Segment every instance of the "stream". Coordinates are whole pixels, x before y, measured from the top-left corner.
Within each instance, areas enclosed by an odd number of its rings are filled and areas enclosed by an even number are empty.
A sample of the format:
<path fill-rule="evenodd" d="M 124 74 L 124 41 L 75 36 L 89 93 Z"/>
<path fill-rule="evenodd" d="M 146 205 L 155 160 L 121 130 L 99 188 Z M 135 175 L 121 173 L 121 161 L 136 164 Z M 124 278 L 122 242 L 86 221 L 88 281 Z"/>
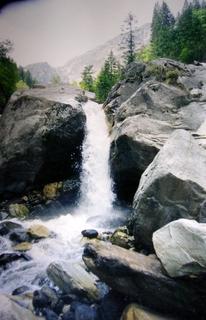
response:
<path fill-rule="evenodd" d="M 75 207 L 69 207 L 67 215 L 63 215 L 44 221 L 35 219 L 20 222 L 26 228 L 33 224 L 42 224 L 57 235 L 53 238 L 48 238 L 32 244 L 32 249 L 26 253 L 33 259 L 28 262 L 16 261 L 9 268 L 2 272 L 0 279 L 0 292 L 10 293 L 15 289 L 24 285 L 28 286 L 32 290 L 38 289 L 41 284 L 41 278 L 45 279 L 45 274 L 47 266 L 52 262 L 64 263 L 68 262 L 77 262 L 81 261 L 83 246 L 81 231 L 85 229 L 89 229 L 94 228 L 99 231 L 111 231 L 114 227 L 113 222 L 118 222 L 124 214 L 124 209 L 119 209 L 114 206 L 115 196 L 113 192 L 112 180 L 110 176 L 109 158 L 110 140 L 104 112 L 101 106 L 94 102 L 90 101 L 83 106 L 87 118 L 86 127 L 86 135 L 83 143 L 82 152 L 82 165 L 80 195 L 78 203 Z M 12 252 L 12 244 L 10 240 L 3 238 L 3 243 L 0 252 Z"/>

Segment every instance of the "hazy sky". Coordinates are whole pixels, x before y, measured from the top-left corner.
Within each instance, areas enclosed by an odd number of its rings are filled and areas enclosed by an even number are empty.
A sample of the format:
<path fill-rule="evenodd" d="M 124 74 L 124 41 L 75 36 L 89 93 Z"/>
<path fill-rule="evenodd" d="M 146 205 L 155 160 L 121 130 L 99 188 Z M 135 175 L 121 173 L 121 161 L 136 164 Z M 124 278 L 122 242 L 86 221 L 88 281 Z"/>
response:
<path fill-rule="evenodd" d="M 119 34 L 122 23 L 129 11 L 133 12 L 137 16 L 139 26 L 151 21 L 154 4 L 157 0 L 34 0 L 10 5 L 3 9 L 0 15 L 0 40 L 8 38 L 14 42 L 15 48 L 13 55 L 18 64 L 25 65 L 31 63 L 47 61 L 53 66 L 62 66 L 70 59 L 99 45 Z M 175 13 L 182 7 L 184 0 L 166 0 L 173 12 Z"/>

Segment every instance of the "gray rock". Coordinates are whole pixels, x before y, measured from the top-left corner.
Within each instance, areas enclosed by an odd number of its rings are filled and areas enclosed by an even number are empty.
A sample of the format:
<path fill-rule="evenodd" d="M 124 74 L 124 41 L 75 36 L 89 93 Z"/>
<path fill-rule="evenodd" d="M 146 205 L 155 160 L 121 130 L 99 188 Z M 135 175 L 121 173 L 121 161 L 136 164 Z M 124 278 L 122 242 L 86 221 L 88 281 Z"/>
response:
<path fill-rule="evenodd" d="M 9 253 L 8 252 L 0 254 L 0 267 L 1 267 L 5 268 L 7 264 L 8 264 L 15 261 L 20 260 L 29 261 L 32 259 L 29 256 L 23 253 Z"/>
<path fill-rule="evenodd" d="M 128 73 L 126 72 L 126 79 L 115 86 L 112 90 L 104 106 L 104 109 L 111 126 L 112 137 L 111 152 L 111 170 L 119 198 L 131 201 L 138 186 L 141 175 L 154 158 L 156 154 L 166 141 L 171 133 L 177 129 L 184 129 L 190 131 L 198 139 L 199 143 L 206 148 L 205 138 L 206 134 L 204 122 L 206 122 L 206 107 L 204 103 L 206 94 L 206 65 L 198 66 L 188 65 L 168 59 L 159 59 L 148 64 L 145 69 L 141 68 L 137 77 L 131 78 L 128 66 Z M 174 83 L 171 75 L 177 75 Z"/>
<path fill-rule="evenodd" d="M 8 213 L 4 211 L 1 211 L 0 214 L 0 220 L 4 220 L 8 217 Z"/>
<path fill-rule="evenodd" d="M 126 198 L 132 198 L 137 189 L 140 178 L 142 174 L 153 160 L 160 149 L 173 129 L 171 125 L 166 122 L 154 119 L 151 118 L 145 115 L 137 115 L 125 119 L 119 126 L 114 129 L 113 137 L 111 145 L 110 156 L 112 174 L 117 187 L 117 194 Z"/>
<path fill-rule="evenodd" d="M 44 318 L 35 316 L 31 311 L 26 309 L 10 299 L 10 297 L 6 295 L 0 294 L 0 319 L 3 320 L 24 320 L 22 319 L 29 320 L 44 320 Z"/>
<path fill-rule="evenodd" d="M 146 256 L 139 253 L 130 251 L 104 242 L 89 244 L 86 247 L 83 254 L 83 259 L 89 269 L 113 289 L 130 297 L 133 301 L 150 309 L 167 315 L 173 315 L 182 319 L 204 319 L 206 314 L 204 298 L 205 292 L 205 282 L 197 283 L 191 279 L 185 280 L 180 280 L 172 279 L 164 274 L 164 271 L 160 262 L 154 255 Z"/>
<path fill-rule="evenodd" d="M 99 300 L 99 292 L 95 282 L 96 280 L 94 276 L 86 271 L 80 264 L 74 263 L 68 263 L 64 265 L 60 265 L 56 263 L 51 263 L 47 269 L 47 273 L 49 277 L 57 287 L 58 287 L 65 293 L 73 295 L 77 295 L 84 296 L 92 300 Z"/>
<path fill-rule="evenodd" d="M 87 229 L 85 230 L 84 230 L 80 233 L 84 236 L 82 237 L 86 237 L 90 239 L 93 239 L 98 237 L 98 231 L 94 229 Z"/>
<path fill-rule="evenodd" d="M 114 124 L 116 110 L 118 110 L 122 103 L 126 101 L 139 87 L 142 81 L 142 74 L 145 69 L 145 65 L 141 63 L 136 62 L 132 62 L 127 68 L 125 72 L 125 79 L 114 86 L 109 94 L 107 99 L 104 105 L 104 109 L 109 123 L 112 125 Z"/>
<path fill-rule="evenodd" d="M 140 85 L 142 86 L 120 106 L 116 113 L 116 122 L 122 121 L 126 118 L 132 116 L 140 114 L 147 115 L 154 119 L 169 121 L 169 123 L 176 121 L 176 114 L 181 107 L 188 105 L 191 101 L 189 94 L 185 91 L 177 87 L 171 86 L 167 84 L 152 80 L 153 81 L 148 81 L 144 84 Z"/>
<path fill-rule="evenodd" d="M 0 235 L 2 236 L 7 235 L 11 232 L 15 231 L 16 230 L 22 230 L 22 232 L 24 231 L 23 226 L 18 223 L 11 221 L 4 221 L 0 223 Z"/>
<path fill-rule="evenodd" d="M 206 241 L 206 224 L 200 224 L 194 220 L 180 219 L 170 223 L 162 228 L 156 231 L 153 235 L 153 244 L 157 255 L 164 267 L 167 272 L 171 277 L 192 276 L 197 276 L 206 273 L 206 257 L 205 253 Z"/>
<path fill-rule="evenodd" d="M 206 198 L 206 152 L 188 132 L 183 130 L 178 130 L 173 133 L 171 137 L 167 142 L 141 177 L 140 184 L 134 198 L 133 206 L 134 212 L 131 220 L 131 224 L 135 238 L 136 246 L 152 249 L 152 234 L 160 228 L 170 222 L 181 218 L 194 219 L 200 221 L 205 218 L 200 210 L 201 205 Z"/>
<path fill-rule="evenodd" d="M 0 194 L 5 193 L 18 193 L 22 192 L 28 187 L 34 184 L 45 184 L 52 181 L 60 181 L 67 178 L 76 173 L 75 164 L 77 164 L 81 156 L 80 148 L 84 137 L 84 127 L 86 118 L 81 106 L 73 99 L 68 95 L 67 103 L 59 97 L 57 92 L 52 92 L 48 89 L 36 90 L 38 89 L 31 89 L 21 94 L 17 93 L 12 96 L 0 120 L 0 134 L 2 138 L 0 144 L 0 173 L 1 177 L 0 186 Z M 51 94 L 51 98 L 47 97 Z"/>

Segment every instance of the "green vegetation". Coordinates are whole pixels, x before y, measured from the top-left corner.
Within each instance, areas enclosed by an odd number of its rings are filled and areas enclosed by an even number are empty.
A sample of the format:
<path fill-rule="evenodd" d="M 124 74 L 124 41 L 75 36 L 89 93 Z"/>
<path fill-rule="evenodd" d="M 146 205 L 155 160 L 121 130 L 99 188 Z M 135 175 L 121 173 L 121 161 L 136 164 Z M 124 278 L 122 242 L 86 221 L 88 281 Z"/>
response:
<path fill-rule="evenodd" d="M 16 84 L 16 89 L 19 90 L 24 90 L 29 89 L 29 86 L 26 84 L 27 83 L 22 80 L 19 80 Z"/>
<path fill-rule="evenodd" d="M 93 76 L 94 70 L 93 72 L 93 67 L 92 65 L 88 65 L 87 67 L 86 65 L 82 73 L 82 81 L 80 82 L 80 86 L 83 90 L 87 90 L 91 92 L 94 92 L 94 80 Z"/>
<path fill-rule="evenodd" d="M 136 59 L 145 63 L 147 63 L 155 58 L 153 51 L 153 47 L 151 43 L 149 45 L 144 47 L 138 51 L 136 55 Z"/>
<path fill-rule="evenodd" d="M 146 53 L 150 48 L 150 56 L 147 55 L 148 59 L 152 58 L 165 57 L 179 60 L 185 63 L 191 63 L 195 60 L 204 61 L 206 57 L 206 4 L 204 0 L 201 4 L 198 0 L 194 0 L 191 4 L 186 0 L 181 12 L 175 20 L 167 4 L 163 1 L 162 5 L 156 4 L 154 9 L 152 25 L 152 38 L 150 47 L 148 47 Z M 142 53 L 140 51 L 140 58 L 142 57 Z M 142 60 L 144 59 L 144 51 Z"/>
<path fill-rule="evenodd" d="M 33 86 L 36 82 L 32 77 L 29 71 L 25 71 L 21 66 L 18 68 L 15 62 L 11 59 L 9 55 L 12 49 L 13 49 L 13 45 L 10 40 L 5 40 L 1 42 L 0 43 L 0 112 L 1 114 L 5 106 L 13 92 L 17 89 L 26 89 Z"/>
<path fill-rule="evenodd" d="M 31 74 L 28 69 L 27 71 L 26 69 L 26 72 L 22 66 L 21 65 L 18 69 L 19 82 L 20 81 L 22 80 L 30 89 L 35 83 L 36 85 L 36 80 L 32 78 Z"/>
<path fill-rule="evenodd" d="M 103 103 L 106 99 L 111 89 L 121 78 L 122 70 L 121 71 L 121 66 L 117 60 L 116 59 L 112 51 L 111 51 L 108 57 L 105 62 L 103 67 L 97 77 L 95 84 L 95 89 L 96 97 L 98 102 Z"/>
<path fill-rule="evenodd" d="M 53 76 L 52 79 L 52 84 L 55 85 L 60 85 L 61 83 L 61 79 L 59 75 L 57 74 Z"/>
<path fill-rule="evenodd" d="M 102 103 L 106 100 L 109 93 L 112 87 L 121 79 L 122 75 L 122 68 L 120 64 L 115 57 L 112 51 L 111 51 L 103 66 L 101 70 L 97 76 L 96 79 L 93 77 L 93 66 L 89 65 L 90 66 L 85 66 L 84 70 L 82 74 L 82 81 L 80 82 L 80 86 L 83 90 L 87 90 L 95 93 L 97 101 L 100 103 Z"/>
<path fill-rule="evenodd" d="M 123 58 L 125 65 L 126 65 L 136 60 L 136 47 L 135 34 L 135 30 L 137 23 L 137 22 L 134 15 L 131 13 L 129 13 L 125 21 L 124 20 L 124 25 L 122 29 L 121 43 L 120 47 L 123 53 Z"/>
<path fill-rule="evenodd" d="M 16 84 L 18 80 L 18 70 L 17 66 L 13 60 L 9 57 L 9 54 L 12 49 L 12 44 L 9 40 L 5 40 L 5 41 L 0 42 L 0 113 L 2 112 L 5 106 L 11 95 L 15 90 L 16 88 Z"/>

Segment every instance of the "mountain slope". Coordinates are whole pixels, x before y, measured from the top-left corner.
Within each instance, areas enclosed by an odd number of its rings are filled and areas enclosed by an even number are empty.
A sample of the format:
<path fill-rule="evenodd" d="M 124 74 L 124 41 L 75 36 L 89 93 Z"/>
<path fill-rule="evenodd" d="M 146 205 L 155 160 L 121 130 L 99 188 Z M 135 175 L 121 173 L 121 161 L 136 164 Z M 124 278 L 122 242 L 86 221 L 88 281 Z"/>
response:
<path fill-rule="evenodd" d="M 50 66 L 47 62 L 39 63 L 28 65 L 25 69 L 30 71 L 32 77 L 42 84 L 47 84 L 51 83 L 53 78 L 58 74 L 62 80 L 62 81 L 66 83 L 74 81 L 79 81 L 81 78 L 81 74 L 83 70 L 86 65 L 93 65 L 94 69 L 95 75 L 99 72 L 111 50 L 112 50 L 116 57 L 121 61 L 121 57 L 122 53 L 119 46 L 121 41 L 121 35 L 120 35 L 108 41 L 104 44 L 93 49 L 85 53 L 70 60 L 63 66 L 56 69 Z M 135 35 L 137 45 L 137 49 L 147 45 L 150 39 L 150 25 L 149 23 L 142 26 L 136 30 Z"/>
<path fill-rule="evenodd" d="M 116 57 L 121 61 L 121 52 L 119 46 L 121 39 L 121 34 L 100 46 L 68 61 L 63 67 L 58 68 L 58 72 L 64 80 L 71 81 L 77 80 L 77 81 L 81 79 L 81 74 L 83 70 L 85 65 L 93 65 L 94 67 L 95 75 L 99 72 L 106 58 L 110 52 L 112 50 Z M 148 23 L 137 29 L 135 34 L 137 46 L 137 50 L 138 49 L 148 44 L 150 37 L 150 24 Z"/>
<path fill-rule="evenodd" d="M 36 79 L 40 84 L 46 84 L 51 83 L 53 78 L 56 76 L 57 76 L 57 70 L 49 65 L 47 62 L 41 62 L 39 63 L 31 64 L 25 67 L 26 70 L 29 70 L 32 76 L 32 78 Z"/>

